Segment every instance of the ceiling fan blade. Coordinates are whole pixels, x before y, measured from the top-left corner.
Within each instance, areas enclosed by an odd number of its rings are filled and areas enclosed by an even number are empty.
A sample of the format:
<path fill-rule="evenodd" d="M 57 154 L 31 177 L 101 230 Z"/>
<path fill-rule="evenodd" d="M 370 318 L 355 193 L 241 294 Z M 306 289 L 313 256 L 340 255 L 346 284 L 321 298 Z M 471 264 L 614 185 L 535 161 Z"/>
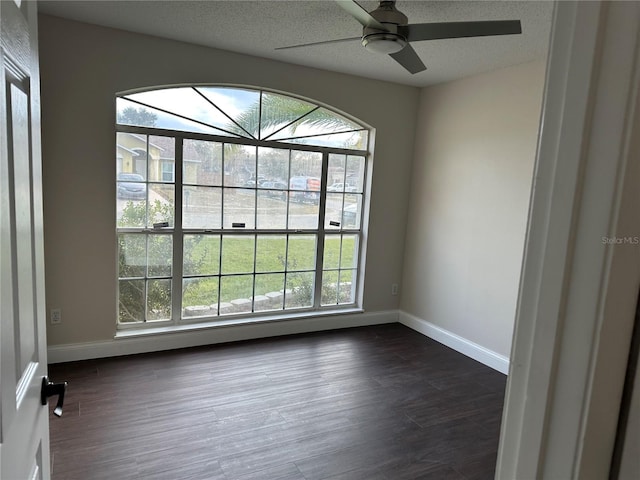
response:
<path fill-rule="evenodd" d="M 505 21 L 485 21 L 453 22 L 412 24 L 398 27 L 398 33 L 405 36 L 409 42 L 454 38 L 518 34 L 522 33 L 521 24 L 519 20 L 507 20 Z"/>
<path fill-rule="evenodd" d="M 282 50 L 298 48 L 305 47 L 320 45 L 339 43 L 348 42 L 357 40 L 360 41 L 362 37 L 358 36 L 359 37 L 354 37 L 339 39 L 323 41 L 294 45 L 290 46 L 278 47 L 274 50 Z"/>
<path fill-rule="evenodd" d="M 408 45 L 398 52 L 389 55 L 408 71 L 413 74 L 426 70 L 426 67 L 418 56 L 414 49 L 409 45 Z"/>
<path fill-rule="evenodd" d="M 381 23 L 369 14 L 363 7 L 353 0 L 335 0 L 337 4 L 353 17 L 365 27 L 377 29 L 383 31 L 388 31 L 388 29 Z"/>

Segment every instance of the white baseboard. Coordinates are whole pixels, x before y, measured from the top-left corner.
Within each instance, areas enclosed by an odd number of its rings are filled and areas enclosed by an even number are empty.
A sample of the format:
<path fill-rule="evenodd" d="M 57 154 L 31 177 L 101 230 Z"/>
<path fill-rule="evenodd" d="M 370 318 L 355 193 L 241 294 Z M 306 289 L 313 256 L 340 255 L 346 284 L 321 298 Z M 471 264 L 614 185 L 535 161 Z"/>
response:
<path fill-rule="evenodd" d="M 400 323 L 451 348 L 504 374 L 508 374 L 509 368 L 509 358 L 495 352 L 422 319 L 405 312 L 399 311 L 398 318 Z"/>
<path fill-rule="evenodd" d="M 402 311 L 390 311 L 357 313 L 344 315 L 310 317 L 296 320 L 278 321 L 210 328 L 204 328 L 181 332 L 152 334 L 118 338 L 106 341 L 49 346 L 48 351 L 48 363 L 56 363 L 135 354 L 245 340 L 302 333 L 398 322 L 498 371 L 507 375 L 509 367 L 509 359 L 488 349 L 424 320 Z"/>
<path fill-rule="evenodd" d="M 189 331 L 152 334 L 141 336 L 122 337 L 107 341 L 81 343 L 49 346 L 48 351 L 48 363 L 55 363 L 126 355 L 182 348 L 285 335 L 389 323 L 398 322 L 398 310 L 371 312 L 311 317 L 300 319 L 198 329 Z"/>

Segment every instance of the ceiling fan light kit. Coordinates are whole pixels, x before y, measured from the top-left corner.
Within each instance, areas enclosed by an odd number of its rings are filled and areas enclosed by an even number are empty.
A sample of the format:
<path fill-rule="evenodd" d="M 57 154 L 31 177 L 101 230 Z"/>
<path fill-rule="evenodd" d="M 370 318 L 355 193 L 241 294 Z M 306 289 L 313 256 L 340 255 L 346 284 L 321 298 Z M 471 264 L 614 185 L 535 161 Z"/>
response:
<path fill-rule="evenodd" d="M 458 38 L 488 36 L 522 34 L 520 20 L 504 20 L 408 24 L 408 17 L 396 9 L 394 0 L 381 0 L 378 9 L 368 12 L 354 0 L 334 0 L 337 4 L 363 26 L 361 41 L 362 45 L 369 51 L 381 54 L 387 54 L 410 73 L 415 74 L 427 69 L 409 42 Z M 278 48 L 278 50 L 349 41 L 359 39 L 353 38 L 332 40 Z"/>
<path fill-rule="evenodd" d="M 407 42 L 405 38 L 398 34 L 389 32 L 383 32 L 379 33 L 372 33 L 362 37 L 362 45 L 370 52 L 381 54 L 389 54 L 396 53 L 403 49 L 407 46 Z"/>

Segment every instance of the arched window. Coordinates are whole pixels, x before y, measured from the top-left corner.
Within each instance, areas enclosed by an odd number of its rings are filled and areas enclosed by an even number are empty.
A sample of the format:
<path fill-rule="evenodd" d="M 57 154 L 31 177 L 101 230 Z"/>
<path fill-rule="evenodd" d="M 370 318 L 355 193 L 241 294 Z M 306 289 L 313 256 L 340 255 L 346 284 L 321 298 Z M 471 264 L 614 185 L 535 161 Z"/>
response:
<path fill-rule="evenodd" d="M 312 102 L 274 92 L 224 86 L 180 86 L 119 95 L 116 99 L 117 126 L 116 155 L 117 183 L 116 207 L 118 246 L 118 322 L 121 327 L 156 322 L 160 325 L 260 316 L 291 314 L 303 311 L 331 312 L 360 306 L 363 230 L 362 215 L 366 192 L 369 128 L 349 118 Z"/>

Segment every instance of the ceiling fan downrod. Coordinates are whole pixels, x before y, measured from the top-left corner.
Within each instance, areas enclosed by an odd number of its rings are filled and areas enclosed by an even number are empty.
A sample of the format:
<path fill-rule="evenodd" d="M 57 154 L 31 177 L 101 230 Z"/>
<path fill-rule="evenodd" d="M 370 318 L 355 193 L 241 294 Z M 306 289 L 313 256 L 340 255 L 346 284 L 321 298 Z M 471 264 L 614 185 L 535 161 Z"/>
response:
<path fill-rule="evenodd" d="M 398 33 L 398 25 L 406 25 L 408 22 L 408 17 L 396 9 L 394 0 L 382 0 L 378 8 L 369 13 L 372 17 L 385 27 L 386 31 L 374 27 L 364 26 L 361 43 L 367 50 L 375 53 L 388 54 L 396 53 L 405 48 L 408 42 L 404 36 Z"/>

